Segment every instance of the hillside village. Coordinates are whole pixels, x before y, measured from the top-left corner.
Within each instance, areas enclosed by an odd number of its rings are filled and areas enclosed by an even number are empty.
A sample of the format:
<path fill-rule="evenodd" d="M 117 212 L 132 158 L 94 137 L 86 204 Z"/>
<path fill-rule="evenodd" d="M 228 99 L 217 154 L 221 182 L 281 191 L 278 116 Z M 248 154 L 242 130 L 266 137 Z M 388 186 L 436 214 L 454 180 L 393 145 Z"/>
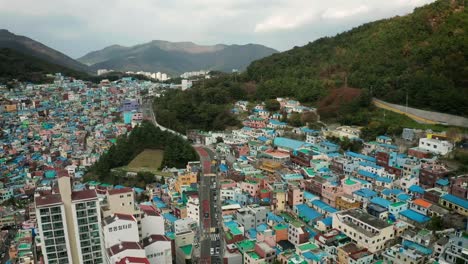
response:
<path fill-rule="evenodd" d="M 242 128 L 225 131 L 187 131 L 187 138 L 194 145 L 210 149 L 217 157 L 213 163 L 219 176 L 219 194 L 221 235 L 211 239 L 224 241 L 216 250 L 226 263 L 276 263 L 293 264 L 326 263 L 463 263 L 468 261 L 468 175 L 461 175 L 446 159 L 457 147 L 456 140 L 448 134 L 405 128 L 399 136 L 379 135 L 372 141 L 362 141 L 360 127 L 346 126 L 312 128 L 291 126 L 283 115 L 313 113 L 317 110 L 290 98 L 276 98 L 281 108 L 277 111 L 270 111 L 261 103 L 249 107 L 249 101 L 237 101 L 231 110 L 242 119 Z M 155 179 L 144 188 L 84 180 L 85 173 L 116 141 L 119 136 L 129 133 L 148 117 L 144 112 L 143 97 L 165 92 L 152 83 L 126 78 L 113 82 L 105 81 L 95 85 L 56 74 L 54 83 L 41 85 L 25 84 L 18 90 L 4 88 L 0 102 L 0 175 L 0 226 L 5 229 L 0 234 L 0 246 L 8 250 L 5 258 L 15 263 L 60 263 L 71 259 L 78 263 L 194 263 L 200 244 L 200 225 L 204 217 L 199 183 L 204 164 L 199 161 L 192 161 L 182 168 L 168 168 L 169 175 L 155 175 Z M 361 143 L 359 152 L 341 148 L 340 143 L 331 139 L 345 139 Z M 83 254 L 67 254 L 70 248 L 78 245 Z"/>

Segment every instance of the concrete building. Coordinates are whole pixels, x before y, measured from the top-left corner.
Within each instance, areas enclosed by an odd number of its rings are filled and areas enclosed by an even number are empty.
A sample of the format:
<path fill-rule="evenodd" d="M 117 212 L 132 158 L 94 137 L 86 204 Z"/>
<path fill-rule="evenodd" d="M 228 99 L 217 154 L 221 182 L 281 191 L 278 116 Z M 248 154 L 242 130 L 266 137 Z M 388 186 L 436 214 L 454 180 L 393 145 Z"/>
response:
<path fill-rule="evenodd" d="M 139 239 L 138 227 L 136 219 L 132 215 L 120 214 L 117 213 L 112 216 L 106 217 L 103 222 L 102 232 L 104 237 L 104 244 L 105 248 L 109 248 L 121 242 L 139 242 L 140 238 Z"/>
<path fill-rule="evenodd" d="M 267 219 L 267 214 L 269 211 L 267 207 L 260 206 L 256 205 L 251 205 L 246 207 L 239 209 L 236 215 L 236 220 L 237 218 L 238 223 L 244 226 L 245 230 L 248 230 L 252 228 L 256 228 L 259 224 L 266 223 Z"/>
<path fill-rule="evenodd" d="M 388 241 L 394 239 L 394 234 L 393 225 L 392 225 L 373 216 L 360 209 L 350 209 L 352 210 L 338 212 L 333 215 L 332 227 L 339 230 L 349 237 L 358 245 L 366 248 L 373 253 L 382 250 L 386 247 Z"/>
<path fill-rule="evenodd" d="M 451 142 L 444 140 L 435 139 L 431 138 L 420 138 L 419 141 L 419 148 L 427 150 L 440 155 L 445 155 L 452 151 L 454 146 Z"/>
<path fill-rule="evenodd" d="M 172 263 L 172 258 L 171 241 L 166 236 L 162 235 L 150 235 L 142 240 L 142 244 L 144 248 L 145 252 L 147 258 L 151 264 L 168 263 Z"/>
<path fill-rule="evenodd" d="M 36 210 L 38 221 L 39 234 L 44 242 L 41 245 L 42 252 L 46 263 L 83 263 L 87 264 L 98 263 L 104 263 L 102 235 L 100 231 L 101 223 L 100 207 L 96 192 L 95 190 L 71 191 L 71 180 L 69 176 L 63 176 L 58 179 L 58 184 L 60 193 L 43 196 L 39 196 L 35 198 Z"/>

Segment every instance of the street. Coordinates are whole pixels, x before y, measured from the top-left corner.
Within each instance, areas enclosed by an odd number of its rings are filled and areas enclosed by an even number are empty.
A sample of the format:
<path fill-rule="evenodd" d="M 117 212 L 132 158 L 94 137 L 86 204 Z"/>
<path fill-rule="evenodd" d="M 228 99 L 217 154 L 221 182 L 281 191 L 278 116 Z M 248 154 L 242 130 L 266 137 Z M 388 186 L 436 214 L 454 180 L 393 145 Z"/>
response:
<path fill-rule="evenodd" d="M 199 192 L 200 208 L 200 230 L 199 234 L 200 246 L 200 263 L 221 263 L 222 259 L 222 240 L 220 232 L 221 228 L 221 216 L 219 194 L 219 180 L 216 172 L 217 168 L 215 160 L 215 154 L 209 149 L 203 146 L 196 146 L 195 149 L 198 153 L 200 157 L 200 161 L 202 165 L 202 172 L 200 178 Z"/>

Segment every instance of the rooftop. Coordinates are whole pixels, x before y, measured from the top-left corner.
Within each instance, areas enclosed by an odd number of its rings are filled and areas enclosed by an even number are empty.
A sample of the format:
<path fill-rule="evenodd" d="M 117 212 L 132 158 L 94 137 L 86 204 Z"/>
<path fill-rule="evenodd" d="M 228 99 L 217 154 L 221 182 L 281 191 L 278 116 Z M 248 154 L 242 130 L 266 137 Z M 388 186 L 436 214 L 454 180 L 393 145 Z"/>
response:
<path fill-rule="evenodd" d="M 49 206 L 53 205 L 62 204 L 61 194 L 51 194 L 49 195 L 36 197 L 35 199 L 36 207 L 40 207 Z"/>

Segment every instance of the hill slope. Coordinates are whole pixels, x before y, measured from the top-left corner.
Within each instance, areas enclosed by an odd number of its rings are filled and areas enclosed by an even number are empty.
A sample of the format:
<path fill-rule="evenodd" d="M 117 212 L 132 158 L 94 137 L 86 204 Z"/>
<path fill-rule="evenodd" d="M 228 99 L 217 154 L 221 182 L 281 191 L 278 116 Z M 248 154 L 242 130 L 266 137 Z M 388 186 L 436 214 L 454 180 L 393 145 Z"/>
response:
<path fill-rule="evenodd" d="M 468 69 L 467 64 L 468 40 L 467 36 L 468 24 L 468 15 L 466 11 L 466 0 L 441 0 L 416 9 L 409 15 L 382 20 L 366 24 L 335 36 L 320 39 L 302 47 L 276 54 L 254 62 L 247 68 L 247 79 L 258 81 L 257 95 L 261 98 L 279 96 L 291 96 L 309 98 L 313 101 L 327 93 L 332 89 L 343 86 L 346 81 L 349 86 L 371 90 L 373 96 L 392 102 L 399 103 L 405 102 L 407 93 L 409 106 L 435 110 L 460 115 L 468 115 L 468 108 L 466 102 L 468 98 Z"/>
<path fill-rule="evenodd" d="M 50 63 L 35 57 L 29 56 L 12 49 L 2 48 L 0 50 L 0 83 L 4 83 L 9 81 L 12 79 L 17 79 L 21 81 L 28 81 L 36 83 L 40 83 L 46 81 L 45 74 L 50 73 L 55 73 L 60 72 L 68 76 L 71 76 L 79 78 L 83 78 L 87 77 L 87 73 L 80 72 L 66 68 L 60 65 Z"/>
<path fill-rule="evenodd" d="M 41 43 L 26 37 L 22 36 L 16 35 L 4 29 L 0 29 L 0 48 L 5 48 L 12 49 L 24 54 L 38 58 L 50 63 L 60 65 L 72 69 L 79 71 L 89 71 L 88 67 L 78 62 L 64 54 L 46 46 Z"/>
<path fill-rule="evenodd" d="M 83 63 L 89 65 L 94 69 L 105 68 L 123 71 L 157 71 L 166 72 L 172 74 L 178 74 L 183 72 L 203 69 L 210 70 L 230 71 L 233 69 L 244 69 L 251 62 L 277 52 L 276 50 L 260 45 L 253 44 L 241 45 L 216 45 L 210 46 L 198 45 L 191 42 L 172 42 L 157 40 L 151 42 L 130 47 L 125 47 L 117 45 L 110 46 L 101 50 L 89 53 L 77 60 Z"/>

